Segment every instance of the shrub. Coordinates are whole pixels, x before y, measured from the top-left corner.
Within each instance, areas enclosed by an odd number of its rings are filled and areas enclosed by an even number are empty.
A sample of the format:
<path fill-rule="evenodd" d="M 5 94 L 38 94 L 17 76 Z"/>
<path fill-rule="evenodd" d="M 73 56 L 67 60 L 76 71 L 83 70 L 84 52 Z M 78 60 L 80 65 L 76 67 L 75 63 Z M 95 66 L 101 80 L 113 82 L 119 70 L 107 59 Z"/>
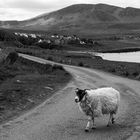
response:
<path fill-rule="evenodd" d="M 5 30 L 0 30 L 0 41 L 16 41 L 17 40 L 14 34 Z"/>
<path fill-rule="evenodd" d="M 123 74 L 124 76 L 128 76 L 129 74 L 129 72 L 128 71 L 124 71 Z"/>
<path fill-rule="evenodd" d="M 52 61 L 54 59 L 50 56 L 46 59 Z"/>
<path fill-rule="evenodd" d="M 59 59 L 59 63 L 63 63 L 63 62 L 62 58 L 60 61 Z"/>
<path fill-rule="evenodd" d="M 138 76 L 140 74 L 137 72 L 133 72 L 132 75 L 134 76 Z"/>
<path fill-rule="evenodd" d="M 6 63 L 11 64 L 13 64 L 18 58 L 18 54 L 16 52 L 13 52 L 9 53 L 9 54 L 6 59 Z"/>
<path fill-rule="evenodd" d="M 84 66 L 83 62 L 79 62 L 78 65 L 79 66 Z"/>
<path fill-rule="evenodd" d="M 53 66 L 50 64 L 43 64 L 33 61 L 20 57 L 19 56 L 19 61 L 24 65 L 30 66 L 31 67 L 35 70 L 39 72 L 41 74 L 47 73 L 50 72 L 57 70 L 64 70 L 63 66 L 55 64 Z"/>
<path fill-rule="evenodd" d="M 87 64 L 83 66 L 85 66 L 85 67 L 89 68 L 91 67 Z"/>
<path fill-rule="evenodd" d="M 52 68 L 54 70 L 64 70 L 63 66 L 55 64 L 54 64 Z"/>
<path fill-rule="evenodd" d="M 109 68 L 108 71 L 111 72 L 116 72 L 115 68 Z"/>
<path fill-rule="evenodd" d="M 47 49 L 51 49 L 51 45 L 49 43 L 45 42 L 41 42 L 39 43 L 35 43 L 35 45 L 39 46 L 41 48 Z"/>
<path fill-rule="evenodd" d="M 24 45 L 29 45 L 29 46 L 34 44 L 39 40 L 36 38 L 34 38 L 30 36 L 27 37 L 23 36 L 19 36 L 18 34 L 17 39 L 18 41 Z"/>

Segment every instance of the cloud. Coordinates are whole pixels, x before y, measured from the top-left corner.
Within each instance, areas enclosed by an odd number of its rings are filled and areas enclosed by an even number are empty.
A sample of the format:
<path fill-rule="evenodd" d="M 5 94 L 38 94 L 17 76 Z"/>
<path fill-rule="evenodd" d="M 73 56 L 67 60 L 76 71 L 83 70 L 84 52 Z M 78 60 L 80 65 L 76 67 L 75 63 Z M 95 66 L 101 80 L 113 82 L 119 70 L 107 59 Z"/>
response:
<path fill-rule="evenodd" d="M 3 8 L 18 8 L 30 10 L 31 9 L 56 9 L 64 7 L 69 5 L 81 3 L 89 3 L 93 4 L 100 3 L 105 3 L 113 5 L 121 6 L 124 7 L 129 6 L 140 7 L 140 3 L 139 0 L 132 0 L 134 1 L 130 0 L 1 0 L 1 2 L 0 7 Z"/>
<path fill-rule="evenodd" d="M 0 6 L 0 7 L 4 7 L 3 6 L 7 8 L 14 8 L 29 9 L 41 9 L 54 8 L 61 7 L 66 5 L 71 4 L 76 1 L 74 0 L 70 1 L 64 0 L 60 2 L 60 0 L 5 0 L 5 3 L 4 0 L 2 0 L 3 5 L 2 3 Z"/>
<path fill-rule="evenodd" d="M 8 8 L 15 8 L 28 9 L 32 9 L 45 8 L 46 6 L 46 2 L 45 4 L 44 0 L 43 1 L 41 0 L 38 1 L 34 0 L 6 0 L 5 3 L 3 2 L 5 7 Z"/>
<path fill-rule="evenodd" d="M 42 10 L 41 11 L 39 10 L 33 11 L 29 11 L 24 9 L 16 8 L 17 9 L 13 8 L 0 8 L 0 20 L 23 20 L 28 19 L 33 17 L 37 17 L 36 16 L 41 14 L 44 13 L 46 12 Z"/>
<path fill-rule="evenodd" d="M 39 15 L 45 13 L 60 9 L 73 4 L 86 3 L 95 4 L 100 3 L 104 3 L 118 6 L 123 7 L 139 7 L 140 9 L 140 4 L 139 0 L 103 0 L 1 0 L 0 3 L 0 20 L 7 20 L 12 19 L 10 20 L 16 19 L 21 20 L 31 18 Z"/>
<path fill-rule="evenodd" d="M 86 0 L 85 0 L 85 2 L 82 0 L 0 0 L 2 1 L 0 5 L 1 8 L 14 8 L 29 9 L 27 10 L 32 9 L 56 9 L 68 6 L 74 4 L 83 3 L 87 3 Z M 91 3 L 93 3 L 92 1 Z M 88 1 L 90 0 L 87 0 Z"/>

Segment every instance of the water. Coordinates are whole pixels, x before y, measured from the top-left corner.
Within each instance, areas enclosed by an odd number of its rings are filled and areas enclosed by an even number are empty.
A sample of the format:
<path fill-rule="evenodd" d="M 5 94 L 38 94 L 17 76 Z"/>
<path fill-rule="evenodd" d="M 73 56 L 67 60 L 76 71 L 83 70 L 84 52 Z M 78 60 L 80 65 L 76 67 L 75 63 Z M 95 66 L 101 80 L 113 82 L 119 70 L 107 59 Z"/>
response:
<path fill-rule="evenodd" d="M 140 63 L 140 51 L 136 52 L 132 52 L 122 53 L 98 53 L 95 55 L 99 56 L 103 57 L 102 58 L 106 60 L 117 61 L 129 62 L 133 62 Z"/>

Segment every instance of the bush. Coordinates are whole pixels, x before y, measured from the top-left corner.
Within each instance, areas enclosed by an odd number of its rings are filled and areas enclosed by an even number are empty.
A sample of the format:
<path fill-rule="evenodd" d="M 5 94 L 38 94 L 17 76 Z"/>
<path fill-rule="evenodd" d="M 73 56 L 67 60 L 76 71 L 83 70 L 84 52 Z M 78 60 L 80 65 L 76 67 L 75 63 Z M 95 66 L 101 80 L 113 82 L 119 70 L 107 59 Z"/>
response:
<path fill-rule="evenodd" d="M 51 49 L 51 45 L 49 43 L 45 42 L 43 42 L 37 43 L 39 42 L 35 43 L 35 45 L 39 46 L 41 48 L 47 49 Z"/>
<path fill-rule="evenodd" d="M 52 61 L 54 59 L 50 56 L 46 59 Z"/>
<path fill-rule="evenodd" d="M 129 72 L 128 71 L 124 71 L 123 74 L 124 76 L 128 76 L 129 74 Z"/>
<path fill-rule="evenodd" d="M 33 61 L 20 57 L 19 58 L 18 60 L 24 65 L 30 66 L 31 67 L 35 70 L 39 72 L 41 74 L 43 74 L 57 70 L 64 70 L 63 66 L 55 64 L 53 66 L 50 64 L 43 64 Z"/>
<path fill-rule="evenodd" d="M 134 76 L 138 76 L 140 74 L 137 72 L 133 72 L 132 75 Z"/>
<path fill-rule="evenodd" d="M 16 52 L 13 52 L 9 53 L 9 54 L 6 59 L 6 63 L 11 64 L 13 64 L 18 58 L 18 54 Z"/>
<path fill-rule="evenodd" d="M 111 72 L 116 72 L 115 68 L 109 68 L 108 71 Z"/>
<path fill-rule="evenodd" d="M 83 62 L 79 62 L 78 65 L 79 66 L 84 66 Z"/>
<path fill-rule="evenodd" d="M 54 70 L 64 70 L 63 66 L 55 64 L 54 64 L 52 68 Z"/>
<path fill-rule="evenodd" d="M 34 38 L 30 36 L 27 37 L 23 36 L 17 36 L 17 40 L 24 45 L 29 45 L 29 46 L 34 44 L 39 40 L 36 38 Z"/>
<path fill-rule="evenodd" d="M 0 41 L 16 41 L 17 40 L 15 35 L 12 33 L 5 30 L 0 30 Z"/>
<path fill-rule="evenodd" d="M 86 66 L 84 67 L 90 68 L 90 65 L 87 64 L 83 66 Z"/>

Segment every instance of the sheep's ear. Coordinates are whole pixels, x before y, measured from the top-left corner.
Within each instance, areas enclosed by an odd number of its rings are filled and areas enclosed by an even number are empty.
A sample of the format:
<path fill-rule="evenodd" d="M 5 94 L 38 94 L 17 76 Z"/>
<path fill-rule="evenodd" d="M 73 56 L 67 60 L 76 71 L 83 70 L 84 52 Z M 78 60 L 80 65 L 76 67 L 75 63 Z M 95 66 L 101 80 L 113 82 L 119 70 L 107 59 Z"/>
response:
<path fill-rule="evenodd" d="M 75 92 L 78 92 L 79 90 L 79 88 L 77 88 L 76 87 Z"/>
<path fill-rule="evenodd" d="M 84 89 L 84 92 L 87 93 L 87 90 L 89 89 Z"/>
<path fill-rule="evenodd" d="M 86 92 L 86 89 L 84 89 L 84 92 Z"/>
<path fill-rule="evenodd" d="M 90 89 L 84 89 L 84 91 L 88 90 Z"/>

